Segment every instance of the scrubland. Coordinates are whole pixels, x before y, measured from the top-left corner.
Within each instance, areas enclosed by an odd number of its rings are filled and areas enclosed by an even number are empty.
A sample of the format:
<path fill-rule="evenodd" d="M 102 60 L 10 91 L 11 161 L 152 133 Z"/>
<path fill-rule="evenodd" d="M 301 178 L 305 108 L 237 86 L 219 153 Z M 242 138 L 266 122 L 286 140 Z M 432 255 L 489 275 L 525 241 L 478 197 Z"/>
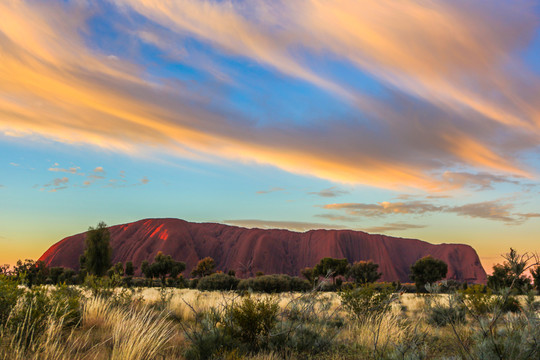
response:
<path fill-rule="evenodd" d="M 0 359 L 203 359 L 475 359 L 540 359 L 540 309 L 539 296 L 512 296 L 504 291 L 497 295 L 485 294 L 480 287 L 451 294 L 438 294 L 436 285 L 426 294 L 404 294 L 393 288 L 375 290 L 369 286 L 338 292 L 309 291 L 304 293 L 259 294 L 250 292 L 200 291 L 192 289 L 140 288 L 91 289 L 73 286 L 36 286 L 27 290 L 6 277 L 0 277 Z"/>

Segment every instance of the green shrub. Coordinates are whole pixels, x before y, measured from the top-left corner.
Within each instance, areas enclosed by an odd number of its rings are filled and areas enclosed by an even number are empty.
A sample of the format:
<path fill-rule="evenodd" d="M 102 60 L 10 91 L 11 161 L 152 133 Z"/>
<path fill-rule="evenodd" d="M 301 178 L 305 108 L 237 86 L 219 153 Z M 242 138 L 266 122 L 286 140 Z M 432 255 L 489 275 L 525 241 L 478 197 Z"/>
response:
<path fill-rule="evenodd" d="M 221 355 L 234 351 L 237 355 L 257 351 L 267 347 L 270 341 L 270 335 L 278 321 L 279 306 L 272 298 L 255 299 L 248 295 L 239 302 L 229 302 L 222 308 L 212 308 L 208 311 L 196 314 L 196 325 L 185 325 L 184 330 L 186 336 L 191 342 L 190 346 L 183 355 L 189 360 L 195 359 L 200 360 L 205 359 L 222 358 Z"/>
<path fill-rule="evenodd" d="M 491 311 L 493 303 L 492 290 L 483 285 L 476 284 L 478 285 L 471 285 L 466 289 L 459 292 L 463 296 L 463 300 L 465 304 L 473 314 L 478 315 L 482 315 L 487 313 Z"/>
<path fill-rule="evenodd" d="M 17 299 L 22 295 L 23 289 L 19 288 L 17 281 L 9 277 L 0 274 L 0 327 L 5 324 L 10 313 L 12 309 L 15 305 L 17 303 Z"/>
<path fill-rule="evenodd" d="M 64 285 L 51 289 L 49 292 L 46 287 L 40 286 L 35 286 L 22 294 L 13 308 L 7 320 L 7 329 L 14 337 L 15 341 L 24 348 L 30 345 L 33 339 L 41 335 L 47 327 L 48 323 L 52 320 L 60 322 L 64 326 L 73 326 L 79 323 L 81 316 L 81 311 L 79 299 L 81 295 L 79 291 Z"/>
<path fill-rule="evenodd" d="M 242 343 L 247 345 L 250 350 L 256 350 L 264 347 L 268 344 L 271 331 L 276 325 L 278 321 L 277 316 L 280 310 L 278 302 L 268 297 L 255 299 L 247 294 L 239 304 L 233 304 L 226 309 L 225 314 L 225 331 L 233 337 L 237 339 Z"/>
<path fill-rule="evenodd" d="M 373 284 L 369 284 L 350 290 L 344 290 L 339 293 L 343 307 L 348 311 L 350 316 L 358 320 L 364 320 L 369 317 L 382 314 L 390 310 L 392 301 L 394 300 L 393 294 L 394 290 L 392 286 L 387 286 L 377 290 Z"/>
<path fill-rule="evenodd" d="M 237 287 L 240 280 L 235 277 L 222 273 L 214 273 L 214 274 L 202 278 L 198 281 L 197 288 L 199 290 L 236 290 Z"/>
<path fill-rule="evenodd" d="M 516 297 L 512 296 L 504 297 L 506 296 L 500 296 L 502 297 L 498 297 L 494 298 L 494 302 L 495 306 L 500 308 L 503 313 L 509 312 L 516 313 L 520 311 L 521 311 L 521 306 L 518 299 Z"/>
<path fill-rule="evenodd" d="M 437 305 L 429 309 L 428 315 L 427 322 L 432 325 L 443 327 L 449 324 L 465 323 L 466 319 L 466 309 L 461 306 L 449 306 L 449 307 Z"/>

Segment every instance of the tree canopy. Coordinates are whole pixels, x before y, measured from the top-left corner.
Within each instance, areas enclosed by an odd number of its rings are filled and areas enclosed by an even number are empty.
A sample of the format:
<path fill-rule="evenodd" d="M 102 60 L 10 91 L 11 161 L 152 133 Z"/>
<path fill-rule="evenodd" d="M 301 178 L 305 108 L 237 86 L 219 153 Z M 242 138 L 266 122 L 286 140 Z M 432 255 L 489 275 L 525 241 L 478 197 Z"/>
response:
<path fill-rule="evenodd" d="M 426 284 L 435 282 L 442 279 L 446 276 L 448 270 L 448 266 L 444 261 L 433 258 L 430 254 L 416 261 L 410 268 L 411 272 L 410 277 L 413 282 L 414 280 L 418 292 L 419 291 L 423 291 Z"/>
<path fill-rule="evenodd" d="M 205 257 L 199 261 L 195 267 L 192 271 L 191 275 L 195 277 L 203 277 L 208 276 L 214 273 L 215 271 L 215 262 L 213 258 L 209 257 Z"/>
<path fill-rule="evenodd" d="M 336 259 L 327 257 L 322 259 L 321 259 L 319 263 L 314 267 L 314 272 L 316 276 L 331 276 L 334 284 L 335 284 L 335 277 L 346 274 L 348 269 L 349 264 L 347 259 Z"/>
<path fill-rule="evenodd" d="M 370 283 L 377 281 L 383 274 L 378 272 L 379 265 L 370 260 L 371 261 L 360 261 L 356 262 L 350 267 L 348 272 L 348 276 L 353 279 L 355 283 L 364 285 Z"/>
<path fill-rule="evenodd" d="M 156 277 L 160 278 L 164 285 L 167 277 L 168 276 L 174 279 L 178 277 L 179 274 L 185 270 L 186 266 L 184 262 L 179 262 L 174 260 L 170 255 L 166 255 L 159 251 L 156 255 L 152 264 L 149 264 L 146 260 L 142 262 L 141 266 L 141 270 L 147 278 L 152 278 Z"/>
<path fill-rule="evenodd" d="M 528 259 L 524 258 L 517 254 L 516 250 L 511 248 L 509 254 L 508 252 L 505 256 L 506 261 L 502 264 L 498 264 L 494 265 L 492 274 L 488 276 L 488 286 L 497 291 L 506 288 L 511 288 L 520 293 L 526 293 L 531 287 L 531 280 L 524 274 Z M 534 273 L 530 272 L 533 276 L 534 279 Z"/>
<path fill-rule="evenodd" d="M 100 222 L 96 228 L 90 227 L 86 235 L 85 243 L 86 247 L 83 257 L 80 259 L 84 261 L 84 268 L 91 274 L 98 276 L 104 276 L 111 265 L 112 249 L 110 245 L 110 234 L 106 224 L 104 222 Z"/>

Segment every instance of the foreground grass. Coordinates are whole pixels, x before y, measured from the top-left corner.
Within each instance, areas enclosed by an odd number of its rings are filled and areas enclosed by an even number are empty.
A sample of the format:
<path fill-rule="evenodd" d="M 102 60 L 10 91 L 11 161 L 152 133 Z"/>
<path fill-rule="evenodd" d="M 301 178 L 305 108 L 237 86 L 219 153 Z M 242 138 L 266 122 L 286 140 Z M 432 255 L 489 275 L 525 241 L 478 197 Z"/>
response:
<path fill-rule="evenodd" d="M 344 306 L 339 294 L 322 292 L 242 295 L 235 292 L 204 292 L 188 289 L 165 289 L 147 288 L 134 290 L 118 289 L 106 296 L 66 287 L 28 290 L 16 293 L 19 298 L 0 329 L 0 359 L 184 359 L 412 359 L 539 359 L 539 311 L 533 300 L 520 297 L 521 309 L 515 313 L 502 312 L 495 306 L 481 316 L 465 306 L 463 319 L 454 317 L 452 308 L 466 303 L 454 304 L 451 295 L 432 294 L 418 296 L 414 294 L 393 294 L 384 311 L 369 309 L 354 314 Z M 441 309 L 442 313 L 442 323 L 434 322 L 434 314 Z"/>

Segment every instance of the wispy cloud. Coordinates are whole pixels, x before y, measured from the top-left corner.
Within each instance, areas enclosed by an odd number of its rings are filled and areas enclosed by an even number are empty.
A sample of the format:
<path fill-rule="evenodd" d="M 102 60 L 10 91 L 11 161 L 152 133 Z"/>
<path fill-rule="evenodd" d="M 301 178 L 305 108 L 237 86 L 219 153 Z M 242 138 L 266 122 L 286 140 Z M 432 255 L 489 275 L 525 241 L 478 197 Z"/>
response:
<path fill-rule="evenodd" d="M 350 191 L 344 190 L 337 187 L 329 187 L 331 188 L 324 189 L 318 192 L 310 192 L 307 194 L 315 195 L 323 197 L 335 197 L 348 194 L 350 193 Z"/>
<path fill-rule="evenodd" d="M 73 174 L 77 174 L 80 169 L 80 167 L 73 167 L 67 168 L 51 167 L 47 170 L 53 172 L 61 172 Z M 82 175 L 84 175 L 83 173 Z"/>
<path fill-rule="evenodd" d="M 199 161 L 234 161 L 253 164 L 268 164 L 296 174 L 314 176 L 334 181 L 395 189 L 407 187 L 434 191 L 472 183 L 478 188 L 493 186 L 495 179 L 462 178 L 445 181 L 441 174 L 450 167 L 469 169 L 471 174 L 489 171 L 518 176 L 533 176 L 517 154 L 539 146 L 540 111 L 536 101 L 540 92 L 540 81 L 515 56 L 535 33 L 536 21 L 527 2 L 494 2 L 433 1 L 426 5 L 410 0 L 397 2 L 317 1 L 252 1 L 248 7 L 242 2 L 188 1 L 112 0 L 121 10 L 116 29 L 124 38 L 143 40 L 167 51 L 155 41 L 157 28 L 165 32 L 175 44 L 194 37 L 224 56 L 246 58 L 254 65 L 313 85 L 359 109 L 347 117 L 314 124 L 260 124 L 230 104 L 227 97 L 214 96 L 213 86 L 201 84 L 198 91 L 181 82 L 161 78 L 136 64 L 143 62 L 89 47 L 82 34 L 93 35 L 87 25 L 89 17 L 99 13 L 100 3 L 49 1 L 45 3 L 16 0 L 0 2 L 4 21 L 0 22 L 0 46 L 4 49 L 0 74 L 0 95 L 0 116 L 0 132 L 10 136 L 38 135 L 73 145 L 82 143 L 141 156 L 154 149 Z M 314 70 L 310 64 L 320 56 L 346 62 L 360 73 L 378 81 L 386 94 L 382 98 L 362 93 L 343 82 Z M 133 12 L 146 19 L 140 23 L 127 20 Z"/>
<path fill-rule="evenodd" d="M 329 214 L 317 214 L 313 216 L 323 218 L 333 221 L 350 222 L 351 222 L 359 220 L 357 219 L 359 218 L 352 216 L 341 215 Z"/>
<path fill-rule="evenodd" d="M 374 204 L 358 203 L 340 203 L 328 204 L 323 206 L 324 209 L 339 210 L 344 210 L 347 214 L 352 215 L 366 217 L 377 217 L 392 214 L 422 214 L 435 212 L 444 210 L 444 207 L 420 201 L 413 201 L 409 202 L 382 202 Z"/>
<path fill-rule="evenodd" d="M 308 222 L 284 221 L 261 220 L 255 219 L 240 219 L 236 220 L 223 220 L 224 223 L 237 226 L 251 228 L 274 229 L 285 229 L 303 232 L 306 231 L 316 229 L 344 229 L 348 227 L 346 227 L 333 224 L 316 223 Z"/>
<path fill-rule="evenodd" d="M 499 183 L 507 183 L 517 185 L 521 183 L 517 180 L 515 180 L 505 176 L 496 175 L 488 173 L 475 173 L 477 174 L 462 172 L 452 172 L 448 171 L 444 172 L 442 176 L 445 181 L 454 186 L 459 188 L 464 187 L 469 187 L 480 190 L 490 190 L 494 188 L 492 184 Z"/>
<path fill-rule="evenodd" d="M 396 231 L 407 231 L 405 230 L 424 228 L 427 226 L 425 225 L 411 224 L 399 222 L 397 223 L 387 223 L 383 225 L 379 226 L 375 226 L 371 227 L 363 228 L 364 231 L 372 233 L 382 233 Z"/>
<path fill-rule="evenodd" d="M 441 205 L 433 204 L 421 201 L 397 202 L 382 202 L 374 204 L 356 203 L 337 203 L 324 205 L 323 208 L 331 210 L 339 210 L 343 211 L 350 217 L 365 218 L 382 217 L 386 217 L 394 215 L 428 215 L 434 213 L 452 213 L 461 216 L 485 219 L 504 222 L 509 225 L 517 225 L 521 224 L 529 219 L 540 217 L 540 213 L 519 213 L 516 209 L 515 204 L 504 200 L 494 200 L 455 206 Z M 317 215 L 321 217 L 332 218 L 332 215 Z"/>
<path fill-rule="evenodd" d="M 267 190 L 260 190 L 255 193 L 258 194 L 266 194 L 270 193 L 277 192 L 285 191 L 285 189 L 280 187 L 274 187 Z"/>
<path fill-rule="evenodd" d="M 478 218 L 501 221 L 509 225 L 518 225 L 531 218 L 535 218 L 540 217 L 540 213 L 530 213 L 524 214 L 515 212 L 515 206 L 510 203 L 503 203 L 496 201 L 488 201 L 447 208 L 446 211 L 452 213 L 473 218 Z"/>
<path fill-rule="evenodd" d="M 56 192 L 60 190 L 63 190 L 68 188 L 67 184 L 69 183 L 69 178 L 65 177 L 61 177 L 63 178 L 56 178 L 54 179 L 50 182 L 42 186 L 41 191 L 47 190 L 50 192 Z"/>

